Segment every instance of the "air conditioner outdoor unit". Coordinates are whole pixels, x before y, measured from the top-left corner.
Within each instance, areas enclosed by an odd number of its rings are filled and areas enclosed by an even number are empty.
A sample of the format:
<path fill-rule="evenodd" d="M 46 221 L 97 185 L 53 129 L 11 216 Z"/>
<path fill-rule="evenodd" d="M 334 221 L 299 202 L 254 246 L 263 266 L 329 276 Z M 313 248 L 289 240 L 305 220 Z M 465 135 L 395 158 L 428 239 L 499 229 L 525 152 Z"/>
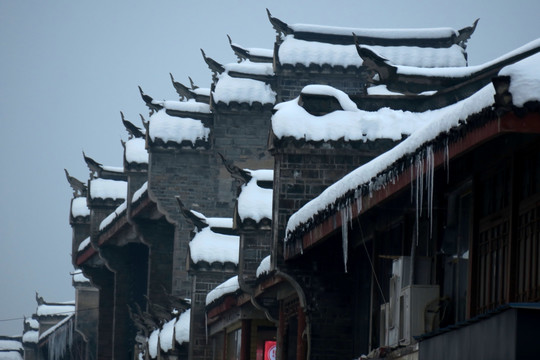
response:
<path fill-rule="evenodd" d="M 413 342 L 413 336 L 419 335 L 427 331 L 432 330 L 433 314 L 430 319 L 426 319 L 426 307 L 439 297 L 439 285 L 410 285 L 410 257 L 401 257 L 393 261 L 392 272 L 392 276 L 390 280 L 390 295 L 389 302 L 381 305 L 380 314 L 380 341 L 381 345 L 390 346 L 406 345 Z"/>

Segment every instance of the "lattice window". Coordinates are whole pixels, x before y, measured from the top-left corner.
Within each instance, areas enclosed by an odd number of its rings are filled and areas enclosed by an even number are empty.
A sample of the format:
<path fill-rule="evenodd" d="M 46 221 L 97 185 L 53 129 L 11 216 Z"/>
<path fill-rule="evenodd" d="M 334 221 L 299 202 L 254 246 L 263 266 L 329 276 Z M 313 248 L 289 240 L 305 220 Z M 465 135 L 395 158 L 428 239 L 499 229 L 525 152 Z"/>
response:
<path fill-rule="evenodd" d="M 519 215 L 518 242 L 518 260 L 517 264 L 518 270 L 517 301 L 529 302 L 536 301 L 540 301 L 540 207 L 540 201 L 537 201 L 522 208 Z"/>

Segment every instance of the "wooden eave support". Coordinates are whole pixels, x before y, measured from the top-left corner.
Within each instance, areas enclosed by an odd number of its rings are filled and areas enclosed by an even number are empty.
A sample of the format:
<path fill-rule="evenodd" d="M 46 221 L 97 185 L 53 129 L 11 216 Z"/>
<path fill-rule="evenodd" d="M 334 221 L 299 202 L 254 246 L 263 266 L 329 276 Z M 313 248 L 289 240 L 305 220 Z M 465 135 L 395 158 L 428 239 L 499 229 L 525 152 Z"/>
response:
<path fill-rule="evenodd" d="M 349 210 L 338 210 L 323 221 L 302 235 L 300 246 L 287 247 L 285 255 L 286 260 L 299 256 L 308 249 L 322 242 L 342 227 L 342 211 L 351 211 L 352 218 L 357 218 L 367 211 L 392 197 L 410 185 L 412 167 L 408 166 L 395 181 L 388 184 L 383 188 L 374 191 L 369 195 L 362 196 L 351 201 Z M 458 141 L 448 145 L 447 156 L 450 160 L 462 155 L 483 143 L 497 136 L 507 133 L 540 134 L 540 113 L 530 113 L 520 118 L 514 112 L 509 112 L 500 117 L 492 119 L 482 126 L 471 130 Z M 434 168 L 437 169 L 445 163 L 445 149 L 434 150 Z M 358 201 L 363 203 L 358 207 Z"/>

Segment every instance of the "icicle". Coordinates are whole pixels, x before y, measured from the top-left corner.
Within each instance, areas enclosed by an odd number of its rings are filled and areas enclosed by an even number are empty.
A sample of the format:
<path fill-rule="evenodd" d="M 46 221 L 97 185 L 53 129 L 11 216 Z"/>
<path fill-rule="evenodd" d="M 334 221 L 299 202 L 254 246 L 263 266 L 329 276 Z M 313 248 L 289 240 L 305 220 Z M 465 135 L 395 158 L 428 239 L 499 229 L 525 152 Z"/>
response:
<path fill-rule="evenodd" d="M 434 154 L 432 146 L 429 146 L 426 150 L 426 157 L 427 177 L 426 182 L 428 185 L 428 216 L 430 220 L 430 238 L 432 237 L 433 223 L 433 202 L 434 180 Z"/>
<path fill-rule="evenodd" d="M 449 153 L 448 138 L 446 138 L 444 142 L 444 147 L 445 145 L 444 152 L 444 167 L 446 171 L 447 183 L 448 185 L 449 181 Z"/>
<path fill-rule="evenodd" d="M 348 251 L 348 226 L 352 223 L 351 208 L 348 202 L 341 210 L 342 237 L 343 258 L 345 273 L 347 273 Z"/>
<path fill-rule="evenodd" d="M 208 320 L 207 313 L 205 310 L 205 332 L 206 340 L 206 344 L 208 344 Z"/>

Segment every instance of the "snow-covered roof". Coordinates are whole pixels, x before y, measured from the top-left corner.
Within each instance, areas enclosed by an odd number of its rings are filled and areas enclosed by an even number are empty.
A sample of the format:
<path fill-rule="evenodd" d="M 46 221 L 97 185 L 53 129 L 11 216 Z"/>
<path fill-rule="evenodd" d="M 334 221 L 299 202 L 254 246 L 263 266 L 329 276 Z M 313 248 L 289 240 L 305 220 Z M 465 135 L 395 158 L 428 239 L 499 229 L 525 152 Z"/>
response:
<path fill-rule="evenodd" d="M 12 351 L 6 350 L 8 351 L 0 351 L 0 360 L 23 360 L 23 357 L 19 351 Z"/>
<path fill-rule="evenodd" d="M 141 198 L 143 194 L 147 192 L 148 184 L 148 182 L 146 182 L 136 191 L 135 191 L 133 195 L 132 200 L 133 203 L 137 201 Z"/>
<path fill-rule="evenodd" d="M 159 337 L 160 329 L 155 329 L 150 335 L 148 339 L 148 346 L 149 354 L 151 358 L 156 358 L 158 354 L 159 350 Z"/>
<path fill-rule="evenodd" d="M 345 141 L 369 141 L 379 139 L 385 139 L 400 140 L 403 135 L 409 135 L 431 119 L 431 113 L 414 113 L 384 108 L 374 112 L 359 110 L 346 94 L 341 91 L 325 85 L 309 86 L 302 89 L 302 93 L 319 94 L 325 94 L 336 98 L 344 110 L 338 110 L 322 116 L 310 115 L 303 107 L 298 104 L 298 98 L 278 104 L 274 107 L 276 111 L 272 118 L 272 128 L 274 135 L 278 138 L 291 137 L 308 141 L 336 141 L 341 139 Z"/>
<path fill-rule="evenodd" d="M 206 305 L 210 304 L 214 301 L 227 294 L 233 293 L 240 288 L 238 280 L 238 276 L 234 276 L 221 284 L 207 294 L 206 299 Z"/>
<path fill-rule="evenodd" d="M 59 329 L 64 325 L 71 321 L 74 317 L 75 313 L 71 313 L 65 318 L 60 321 L 56 324 L 39 335 L 39 340 L 41 340 L 52 334 Z M 72 324 L 73 323 L 69 324 L 72 325 Z"/>
<path fill-rule="evenodd" d="M 363 185 L 369 185 L 371 189 L 377 189 L 385 183 L 377 177 L 406 155 L 412 154 L 424 145 L 441 134 L 446 133 L 451 129 L 460 125 L 460 121 L 466 121 L 469 116 L 478 113 L 483 109 L 493 106 L 495 91 L 493 85 L 489 84 L 468 98 L 443 108 L 422 113 L 411 113 L 393 110 L 380 115 L 379 121 L 384 122 L 384 117 L 392 117 L 396 123 L 403 122 L 416 121 L 420 126 L 409 137 L 393 148 L 355 170 L 325 190 L 322 194 L 305 205 L 290 217 L 285 234 L 289 234 L 299 227 L 312 219 L 315 215 L 331 206 L 339 198 L 344 196 L 348 192 L 356 189 Z M 510 84 L 514 83 L 512 95 L 516 97 L 516 105 L 521 105 L 528 101 L 540 101 L 540 54 L 534 54 L 527 58 L 502 69 L 499 74 L 511 77 Z M 343 121 L 347 121 L 346 112 L 335 111 L 337 118 L 343 115 Z M 360 112 L 356 120 L 358 122 L 363 121 L 364 113 Z M 342 122 L 343 126 L 349 130 L 347 123 Z"/>
<path fill-rule="evenodd" d="M 363 64 L 363 59 L 359 56 L 354 44 L 348 45 L 338 45 L 312 41 L 299 40 L 290 35 L 285 37 L 283 43 L 279 46 L 278 53 L 279 63 L 292 65 L 301 64 L 307 66 L 311 64 L 320 65 L 341 66 L 346 67 L 350 66 L 359 67 Z M 431 68 L 436 67 L 462 67 L 467 65 L 464 49 L 456 44 L 448 48 L 438 48 L 403 46 L 370 46 L 370 48 L 378 54 L 388 59 L 394 64 L 410 66 Z"/>
<path fill-rule="evenodd" d="M 77 270 L 72 273 L 73 281 L 73 282 L 78 283 L 88 283 L 90 280 L 83 274 L 81 270 Z"/>
<path fill-rule="evenodd" d="M 165 323 L 162 327 L 159 333 L 159 339 L 160 347 L 162 351 L 167 352 L 173 348 L 174 342 L 174 332 L 175 328 L 176 318 L 173 319 Z"/>
<path fill-rule="evenodd" d="M 90 244 L 90 237 L 88 237 L 82 241 L 79 245 L 78 250 L 79 252 L 83 250 L 89 246 Z"/>
<path fill-rule="evenodd" d="M 191 311 L 192 310 L 188 309 L 180 315 L 175 325 L 175 336 L 176 342 L 180 345 L 189 342 L 190 334 L 190 317 Z"/>
<path fill-rule="evenodd" d="M 29 331 L 28 331 L 23 334 L 22 341 L 25 343 L 37 343 L 39 340 L 39 331 L 35 330 L 31 330 Z"/>
<path fill-rule="evenodd" d="M 238 63 L 231 63 L 224 65 L 225 71 L 230 72 L 236 72 L 248 74 L 259 75 L 274 75 L 273 67 L 272 63 L 258 63 L 252 62 L 248 60 L 245 60 Z"/>
<path fill-rule="evenodd" d="M 159 139 L 165 143 L 170 142 L 180 144 L 185 141 L 195 144 L 197 140 L 202 141 L 207 141 L 210 131 L 210 129 L 204 126 L 200 120 L 184 117 L 169 116 L 166 112 L 166 110 L 162 109 L 150 117 L 149 134 L 152 141 Z"/>
<path fill-rule="evenodd" d="M 16 340 L 8 339 L 0 339 L 0 351 L 14 350 L 15 351 L 22 350 L 24 349 L 23 345 L 20 341 Z"/>
<path fill-rule="evenodd" d="M 215 232 L 211 229 L 214 227 L 232 227 L 232 219 L 224 218 L 205 218 L 206 222 L 209 226 L 202 229 L 197 229 L 194 237 L 189 244 L 190 254 L 191 259 L 195 264 L 201 261 L 205 261 L 210 264 L 217 262 L 223 264 L 229 262 L 234 264 L 238 264 L 239 254 L 239 237 L 235 235 L 227 235 Z"/>
<path fill-rule="evenodd" d="M 145 139 L 141 138 L 133 138 L 128 140 L 125 144 L 125 158 L 127 163 L 131 163 L 146 164 L 148 163 L 148 153 L 145 147 Z"/>
<path fill-rule="evenodd" d="M 115 210 L 102 220 L 102 221 L 99 226 L 99 230 L 101 231 L 107 227 L 109 225 L 118 217 L 119 217 L 125 213 L 127 209 L 127 202 L 125 201 L 120 205 L 115 209 Z"/>
<path fill-rule="evenodd" d="M 62 303 L 44 304 L 37 306 L 36 316 L 67 316 L 74 313 L 75 309 L 75 302 L 73 301 Z"/>
<path fill-rule="evenodd" d="M 71 208 L 71 214 L 73 218 L 79 217 L 80 216 L 85 217 L 90 215 L 90 210 L 87 205 L 87 198 L 85 197 L 76 197 L 72 199 Z"/>
<path fill-rule="evenodd" d="M 223 73 L 218 76 L 218 80 L 212 93 L 213 100 L 216 104 L 222 102 L 229 105 L 232 102 L 253 104 L 257 102 L 263 104 L 274 104 L 276 100 L 276 94 L 272 89 L 270 85 L 257 80 L 242 78 L 234 78 L 225 73 Z"/>
<path fill-rule="evenodd" d="M 185 112 L 189 112 L 209 114 L 212 112 L 208 103 L 198 102 L 193 99 L 190 99 L 185 101 L 175 101 L 171 100 L 159 101 L 154 100 L 153 103 L 160 105 L 167 110 L 172 110 Z M 204 89 L 199 88 L 195 89 L 191 89 L 191 91 L 200 94 L 209 96 L 210 89 L 206 88 Z"/>
<path fill-rule="evenodd" d="M 271 256 L 269 255 L 262 260 L 256 271 L 256 276 L 259 277 L 265 274 L 270 272 L 271 268 Z"/>
<path fill-rule="evenodd" d="M 243 220 L 250 219 L 259 222 L 263 219 L 272 219 L 272 189 L 262 188 L 256 183 L 259 181 L 273 181 L 273 170 L 251 170 L 245 169 L 252 178 L 247 184 L 242 185 L 240 193 L 238 197 L 238 214 L 242 222 Z"/>
<path fill-rule="evenodd" d="M 39 323 L 36 319 L 30 318 L 25 318 L 25 323 L 29 325 L 27 326 L 32 329 L 39 330 Z"/>
<path fill-rule="evenodd" d="M 101 179 L 92 179 L 90 182 L 90 199 L 111 199 L 115 200 L 120 199 L 125 199 L 127 194 L 127 182 L 118 180 Z"/>

